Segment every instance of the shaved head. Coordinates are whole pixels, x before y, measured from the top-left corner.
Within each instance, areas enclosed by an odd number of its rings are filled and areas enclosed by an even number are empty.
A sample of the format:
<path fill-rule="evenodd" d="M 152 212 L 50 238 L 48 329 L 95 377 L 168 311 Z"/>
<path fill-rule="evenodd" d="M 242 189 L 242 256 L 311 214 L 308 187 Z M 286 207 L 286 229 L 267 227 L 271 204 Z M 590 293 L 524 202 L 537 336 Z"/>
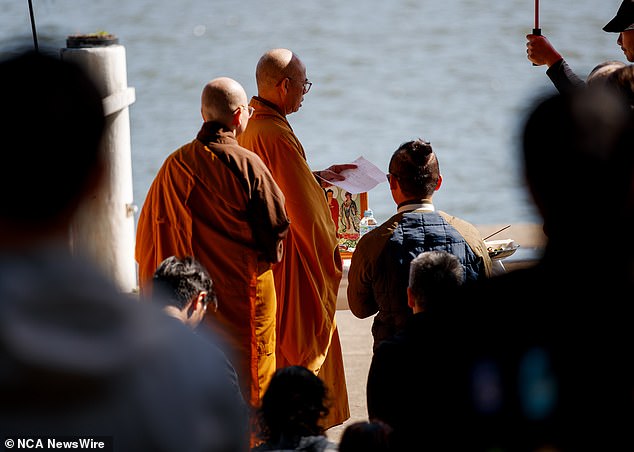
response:
<path fill-rule="evenodd" d="M 258 89 L 274 87 L 279 81 L 286 77 L 293 75 L 293 64 L 297 64 L 298 59 L 291 50 L 279 48 L 267 51 L 260 59 L 256 68 L 256 78 Z"/>
<path fill-rule="evenodd" d="M 247 96 L 243 87 L 236 81 L 227 77 L 219 77 L 208 82 L 204 87 L 201 98 L 201 112 L 205 122 L 211 121 L 215 121 L 230 127 L 232 121 L 233 113 L 240 105 L 247 105 Z"/>
<path fill-rule="evenodd" d="M 275 48 L 264 53 L 258 62 L 256 69 L 256 80 L 259 96 L 277 105 L 285 115 L 299 110 L 303 97 L 303 84 L 306 80 L 306 68 L 304 64 L 295 53 L 288 49 L 282 48 Z"/>

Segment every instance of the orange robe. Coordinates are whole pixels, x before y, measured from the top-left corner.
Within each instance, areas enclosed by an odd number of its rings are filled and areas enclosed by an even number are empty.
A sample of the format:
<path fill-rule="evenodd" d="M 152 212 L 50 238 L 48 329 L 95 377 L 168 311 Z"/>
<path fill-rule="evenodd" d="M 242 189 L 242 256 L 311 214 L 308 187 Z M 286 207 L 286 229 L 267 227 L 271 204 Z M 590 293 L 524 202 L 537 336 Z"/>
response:
<path fill-rule="evenodd" d="M 205 123 L 196 139 L 180 148 L 167 158 L 150 187 L 138 221 L 135 256 L 139 266 L 139 280 L 142 290 L 146 290 L 159 263 L 167 257 L 192 255 L 204 265 L 212 278 L 218 299 L 218 312 L 208 312 L 204 320 L 224 343 L 226 351 L 238 373 L 244 397 L 253 407 L 257 407 L 275 369 L 276 300 L 271 263 L 277 261 L 277 246 L 287 233 L 289 221 L 284 207 L 284 196 L 266 167 L 257 155 L 239 146 L 233 134 L 215 123 Z"/>
<path fill-rule="evenodd" d="M 319 375 L 328 387 L 332 402 L 331 411 L 323 424 L 326 428 L 343 423 L 350 416 L 341 347 L 335 320 L 337 294 L 342 274 L 342 265 L 335 229 L 324 193 L 307 164 L 303 148 L 285 117 L 270 104 L 262 102 L 260 98 L 252 98 L 250 105 L 256 108 L 246 131 L 237 138 L 241 145 L 256 152 L 268 167 L 285 195 L 287 211 L 291 221 L 289 232 L 285 240 L 285 252 L 281 262 L 273 266 L 278 303 L 277 328 L 277 368 L 293 365 L 302 365 Z"/>

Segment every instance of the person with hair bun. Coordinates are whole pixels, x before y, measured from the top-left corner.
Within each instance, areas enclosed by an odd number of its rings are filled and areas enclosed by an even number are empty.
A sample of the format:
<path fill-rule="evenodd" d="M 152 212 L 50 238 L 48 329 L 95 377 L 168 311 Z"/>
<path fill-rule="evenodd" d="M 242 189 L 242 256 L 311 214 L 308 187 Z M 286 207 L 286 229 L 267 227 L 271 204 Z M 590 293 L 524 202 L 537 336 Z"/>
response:
<path fill-rule="evenodd" d="M 387 176 L 393 198 L 397 206 L 397 213 L 382 224 L 361 238 L 352 257 L 348 277 L 347 297 L 350 309 L 356 317 L 365 318 L 376 314 L 372 328 L 375 350 L 381 341 L 391 337 L 402 329 L 412 314 L 407 301 L 407 289 L 410 262 L 423 251 L 442 250 L 456 255 L 463 266 L 465 280 L 469 281 L 489 277 L 492 273 L 492 264 L 485 244 L 477 228 L 464 220 L 435 209 L 432 199 L 434 192 L 440 188 L 442 180 L 437 156 L 428 141 L 418 139 L 403 143 L 392 155 Z"/>

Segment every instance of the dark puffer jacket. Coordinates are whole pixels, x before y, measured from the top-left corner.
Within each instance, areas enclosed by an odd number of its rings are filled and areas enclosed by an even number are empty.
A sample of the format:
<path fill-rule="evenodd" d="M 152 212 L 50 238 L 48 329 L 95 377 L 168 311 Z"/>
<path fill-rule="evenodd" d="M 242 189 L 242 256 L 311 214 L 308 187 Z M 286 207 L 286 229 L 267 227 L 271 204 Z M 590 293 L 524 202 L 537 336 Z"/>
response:
<path fill-rule="evenodd" d="M 466 281 L 487 277 L 487 267 L 484 262 L 486 249 L 475 227 L 461 220 L 447 221 L 453 218 L 439 212 L 414 212 L 396 214 L 386 222 L 364 236 L 359 242 L 353 255 L 348 280 L 348 302 L 351 310 L 357 317 L 365 318 L 376 313 L 372 328 L 375 349 L 380 341 L 390 337 L 402 329 L 413 314 L 407 303 L 407 291 L 410 263 L 421 252 L 433 250 L 443 250 L 456 255 L 464 267 Z"/>

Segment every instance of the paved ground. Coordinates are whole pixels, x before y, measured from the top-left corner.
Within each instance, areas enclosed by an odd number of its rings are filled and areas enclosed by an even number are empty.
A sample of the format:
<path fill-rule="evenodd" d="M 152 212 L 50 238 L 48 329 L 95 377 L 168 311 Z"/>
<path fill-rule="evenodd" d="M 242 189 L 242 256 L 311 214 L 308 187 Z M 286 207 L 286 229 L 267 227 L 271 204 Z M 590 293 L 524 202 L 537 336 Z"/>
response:
<path fill-rule="evenodd" d="M 344 267 L 344 278 L 340 287 L 338 303 L 338 309 L 336 316 L 342 348 L 351 415 L 350 419 L 343 424 L 332 428 L 327 431 L 328 437 L 333 441 L 338 442 L 343 431 L 350 423 L 362 420 L 367 420 L 366 401 L 365 393 L 367 376 L 371 359 L 372 349 L 372 336 L 370 331 L 373 317 L 365 319 L 358 319 L 348 310 L 346 293 L 347 281 L 347 274 Z M 512 239 L 521 246 L 516 253 L 504 261 L 507 271 L 530 264 L 540 255 L 545 239 L 540 225 L 528 224 L 514 225 L 490 239 Z M 506 225 L 477 226 L 483 237 L 488 235 L 506 226 Z"/>
<path fill-rule="evenodd" d="M 356 318 L 349 310 L 338 310 L 336 316 L 342 348 L 351 415 L 350 419 L 343 424 L 332 428 L 327 431 L 328 437 L 337 443 L 343 431 L 348 424 L 361 420 L 367 420 L 366 401 L 365 393 L 367 376 L 371 359 L 372 337 L 370 330 L 373 318 L 361 319 Z"/>

